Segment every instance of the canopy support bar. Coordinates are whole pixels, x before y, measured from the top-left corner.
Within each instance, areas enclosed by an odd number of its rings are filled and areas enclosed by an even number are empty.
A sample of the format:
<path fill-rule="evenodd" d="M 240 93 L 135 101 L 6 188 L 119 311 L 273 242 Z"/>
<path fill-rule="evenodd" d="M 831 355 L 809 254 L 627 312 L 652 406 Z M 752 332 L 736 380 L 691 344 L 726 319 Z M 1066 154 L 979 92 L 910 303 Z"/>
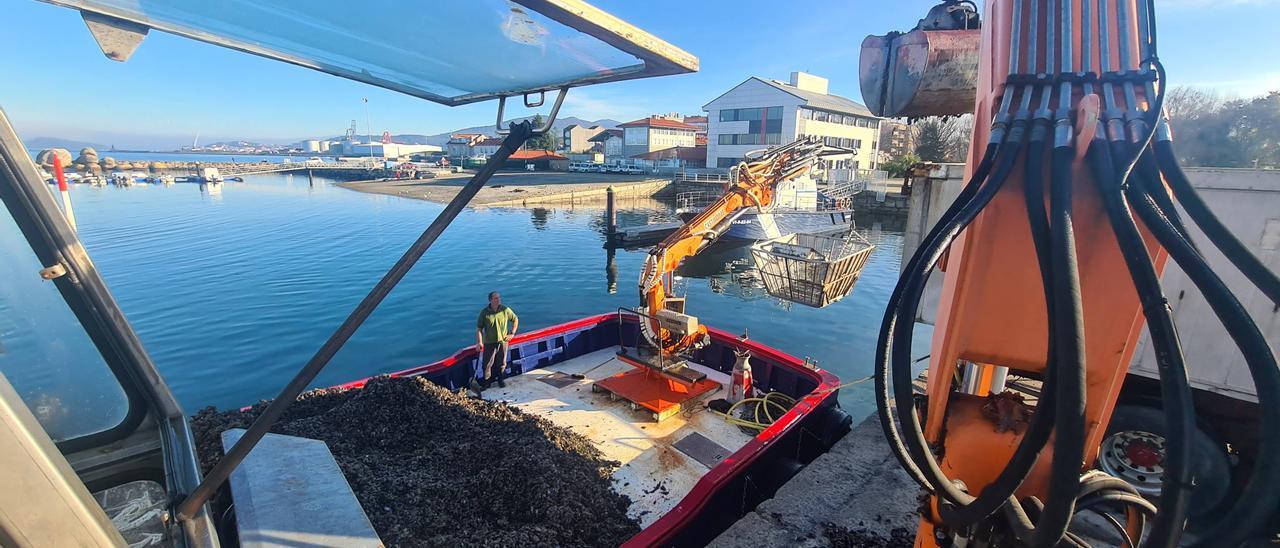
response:
<path fill-rule="evenodd" d="M 373 288 L 317 352 L 284 388 L 253 423 L 240 439 L 213 468 L 194 491 L 177 508 L 179 519 L 188 520 L 198 512 L 281 416 L 423 255 L 435 241 L 514 151 L 520 148 L 535 132 L 528 121 L 519 123 L 512 123 L 502 144 L 486 164 L 458 193 L 432 223 Z"/>

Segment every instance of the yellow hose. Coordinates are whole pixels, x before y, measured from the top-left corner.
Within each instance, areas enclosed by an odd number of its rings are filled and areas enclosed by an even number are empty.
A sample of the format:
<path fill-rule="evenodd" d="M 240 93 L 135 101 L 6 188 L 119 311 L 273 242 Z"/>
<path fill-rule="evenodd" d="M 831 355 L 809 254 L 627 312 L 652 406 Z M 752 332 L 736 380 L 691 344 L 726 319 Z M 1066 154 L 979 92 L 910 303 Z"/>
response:
<path fill-rule="evenodd" d="M 796 399 L 784 393 L 773 391 L 759 397 L 745 398 L 731 405 L 725 414 L 709 408 L 707 409 L 721 416 L 727 423 L 755 430 L 762 431 L 783 415 L 796 403 Z M 873 377 L 865 377 L 820 391 L 815 393 L 825 393 L 867 382 Z M 734 412 L 744 405 L 749 403 L 756 404 L 752 412 L 752 420 L 745 419 L 734 415 Z M 774 407 L 781 411 L 776 417 L 772 411 Z M 763 411 L 764 421 L 760 416 Z"/>

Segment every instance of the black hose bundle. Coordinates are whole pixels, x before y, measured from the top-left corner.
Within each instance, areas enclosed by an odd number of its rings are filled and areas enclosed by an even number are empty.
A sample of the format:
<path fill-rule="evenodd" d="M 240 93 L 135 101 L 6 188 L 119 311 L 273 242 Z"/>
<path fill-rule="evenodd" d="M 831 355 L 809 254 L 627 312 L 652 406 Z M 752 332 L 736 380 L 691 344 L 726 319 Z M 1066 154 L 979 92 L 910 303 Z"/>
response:
<path fill-rule="evenodd" d="M 1130 207 L 1203 293 L 1245 357 L 1258 390 L 1263 428 L 1260 462 L 1230 514 L 1200 545 L 1237 545 L 1249 539 L 1280 504 L 1280 386 L 1275 356 L 1239 301 L 1205 262 L 1175 207 L 1174 197 L 1209 238 L 1253 284 L 1280 306 L 1280 279 L 1247 250 L 1206 207 L 1174 160 L 1168 127 L 1159 117 L 1164 103 L 1165 73 L 1155 54 L 1154 3 L 1149 0 L 1132 15 L 1123 1 L 1116 4 L 1121 66 L 1129 62 L 1128 16 L 1138 17 L 1140 70 L 1100 83 L 1106 107 L 1105 126 L 1088 146 L 1086 158 L 1113 233 L 1137 293 L 1156 355 L 1166 421 L 1166 455 L 1158 510 L 1126 483 L 1095 470 L 1080 476 L 1079 466 L 1085 452 L 1085 402 L 1084 322 L 1071 207 L 1075 145 L 1070 135 L 1072 84 L 1063 82 L 1049 164 L 1049 208 L 1045 210 L 1044 173 L 1052 91 L 1049 85 L 1007 86 L 992 125 L 991 139 L 973 176 L 911 257 L 889 300 L 878 342 L 875 381 L 881 426 L 897 458 L 920 486 L 938 498 L 938 516 L 954 533 L 1000 535 L 991 518 L 1003 515 L 1007 533 L 1019 543 L 1045 546 L 1086 544 L 1068 530 L 1075 512 L 1097 512 L 1118 531 L 1127 546 L 1137 546 L 1146 530 L 1147 546 L 1178 546 L 1191 494 L 1190 442 L 1195 415 L 1180 339 L 1150 254 Z M 913 318 L 929 275 L 946 249 L 993 199 L 1024 152 L 1026 173 L 1024 189 L 1029 226 L 1043 285 L 1049 330 L 1043 392 L 1029 426 L 1003 471 L 975 497 L 943 473 L 924 436 L 914 399 L 910 358 L 903 350 L 911 347 Z M 1054 442 L 1047 500 L 1014 497 L 1052 433 Z M 1010 74 L 1024 62 L 1018 52 L 1022 2 L 1014 1 Z M 1088 1 L 1081 10 L 1084 71 L 1089 72 L 1092 20 Z M 1107 2 L 1097 4 L 1099 43 L 1108 43 Z M 1032 32 L 1024 73 L 1036 72 L 1036 41 Z M 1071 36 L 1071 2 L 1062 2 L 1063 36 Z M 1072 72 L 1070 44 L 1063 41 L 1063 72 Z M 1053 40 L 1045 40 L 1047 72 L 1052 72 Z M 1037 0 L 1030 0 L 1030 28 L 1037 29 Z M 1030 116 L 1031 96 L 1040 91 L 1040 110 Z M 1135 86 L 1144 84 L 1148 103 L 1137 102 Z M 1010 117 L 1013 96 L 1020 93 L 1022 107 Z M 1053 28 L 1054 1 L 1049 0 L 1047 29 Z M 1103 51 L 1101 70 L 1109 75 L 1108 55 Z M 1094 82 L 1085 81 L 1084 94 L 1093 94 Z M 1124 524 L 1106 512 L 1122 511 Z M 1115 103 L 1117 94 L 1123 97 L 1127 112 Z M 1161 177 L 1174 189 L 1170 197 Z"/>

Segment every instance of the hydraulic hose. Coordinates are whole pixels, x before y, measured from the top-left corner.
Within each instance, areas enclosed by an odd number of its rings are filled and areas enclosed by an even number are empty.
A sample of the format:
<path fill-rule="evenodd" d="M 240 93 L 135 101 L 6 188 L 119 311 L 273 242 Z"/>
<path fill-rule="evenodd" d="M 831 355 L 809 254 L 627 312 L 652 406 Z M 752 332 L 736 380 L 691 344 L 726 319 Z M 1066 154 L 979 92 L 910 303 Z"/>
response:
<path fill-rule="evenodd" d="M 946 248 L 955 238 L 991 201 L 1007 179 L 1015 164 L 1024 141 L 1025 121 L 1016 120 L 1010 129 L 990 178 L 968 204 L 949 223 L 939 223 L 941 230 L 936 238 L 922 245 L 912 263 L 899 281 L 901 300 L 893 313 L 899 316 L 913 314 L 918 307 L 925 282 Z M 914 404 L 909 354 L 902 352 L 889 352 L 897 418 L 904 428 L 903 437 L 910 458 L 914 460 L 932 488 L 925 487 L 954 504 L 961 506 L 972 503 L 975 499 L 955 486 L 941 470 L 936 459 L 928 448 Z M 882 331 L 892 329 L 892 348 L 910 348 L 913 333 L 911 323 L 895 321 L 893 325 L 882 325 Z M 999 497 L 991 506 L 993 512 L 1001 505 L 1006 497 Z M 1031 463 L 1010 463 L 1006 468 L 1006 473 L 1015 465 L 1031 465 Z M 983 496 L 994 499 L 994 495 L 984 490 Z"/>
<path fill-rule="evenodd" d="M 1211 242 L 1223 252 L 1227 259 L 1275 304 L 1280 306 L 1280 278 L 1266 267 L 1221 221 L 1208 207 L 1196 191 L 1178 164 L 1171 140 L 1163 138 L 1156 140 L 1154 148 L 1156 159 L 1160 172 L 1173 191 L 1180 205 Z"/>
<path fill-rule="evenodd" d="M 902 284 L 898 283 L 890 295 L 877 344 L 875 375 L 875 394 L 882 430 L 898 462 L 921 487 L 929 491 L 935 490 L 908 454 L 893 417 L 887 412 L 891 408 L 890 379 L 888 371 L 889 336 L 898 319 L 897 311 L 902 295 Z M 945 225 L 970 203 L 979 189 L 985 182 L 993 166 L 1000 143 L 994 140 L 987 147 L 980 163 L 955 199 L 921 242 L 929 242 L 940 237 Z M 914 270 L 919 258 L 919 252 L 909 260 L 906 269 Z"/>
<path fill-rule="evenodd" d="M 1055 355 L 1051 364 L 1055 371 L 1055 430 L 1049 488 L 1044 510 L 1036 525 L 1035 546 L 1053 547 L 1061 540 L 1070 523 L 1078 490 L 1079 466 L 1083 460 L 1085 437 L 1085 407 L 1086 401 L 1084 320 L 1072 216 L 1072 163 L 1075 150 L 1070 146 L 1059 146 L 1052 151 L 1050 207 L 1050 235 L 1054 318 L 1051 324 L 1054 331 Z"/>
<path fill-rule="evenodd" d="M 1248 312 L 1217 274 L 1186 240 L 1182 238 L 1153 200 L 1136 189 L 1131 189 L 1129 201 L 1147 226 L 1200 291 L 1244 357 L 1255 385 L 1261 417 L 1261 440 L 1257 457 L 1261 463 L 1276 462 L 1280 457 L 1280 372 L 1273 352 Z M 1216 546 L 1237 545 L 1247 540 L 1260 524 L 1267 522 L 1280 499 L 1280 467 L 1263 465 L 1256 467 L 1230 510 L 1205 538 Z M 1208 546 L 1205 540 L 1197 546 Z"/>
<path fill-rule="evenodd" d="M 975 523 L 994 512 L 1008 500 L 1025 479 L 1053 430 L 1056 386 L 1054 378 L 1055 367 L 1047 366 L 1043 381 L 1040 399 L 1023 438 L 999 476 L 984 489 L 977 499 L 965 506 L 942 505 L 939 510 L 940 517 L 949 524 L 960 527 Z M 1038 117 L 1033 123 L 1026 153 L 1024 191 L 1027 204 L 1029 225 L 1039 264 L 1047 311 L 1052 314 L 1054 297 L 1051 288 L 1049 249 L 1049 229 L 1043 194 L 1043 159 L 1048 131 L 1048 119 Z M 1052 361 L 1054 336 L 1051 329 L 1047 334 L 1048 342 L 1047 365 Z"/>
<path fill-rule="evenodd" d="M 1091 144 L 1087 156 L 1105 211 L 1139 299 L 1155 351 L 1166 423 L 1166 443 L 1164 491 L 1149 543 L 1153 546 L 1175 546 L 1179 539 L 1189 497 L 1190 473 L 1190 439 L 1194 413 L 1182 350 L 1175 325 L 1148 250 L 1123 197 L 1108 143 L 1099 135 Z"/>

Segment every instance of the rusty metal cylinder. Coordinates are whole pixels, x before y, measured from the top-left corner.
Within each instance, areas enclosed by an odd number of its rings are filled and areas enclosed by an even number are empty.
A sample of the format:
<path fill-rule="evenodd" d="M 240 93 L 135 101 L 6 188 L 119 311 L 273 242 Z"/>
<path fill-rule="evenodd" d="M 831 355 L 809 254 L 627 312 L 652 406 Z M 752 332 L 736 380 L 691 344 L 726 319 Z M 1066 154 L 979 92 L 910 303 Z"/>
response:
<path fill-rule="evenodd" d="M 981 34 L 979 29 L 965 30 L 915 30 L 905 33 L 893 33 L 883 36 L 868 36 L 862 43 L 859 72 L 862 95 L 867 107 L 876 115 L 887 117 L 914 117 L 957 115 L 973 112 L 975 103 Z"/>

